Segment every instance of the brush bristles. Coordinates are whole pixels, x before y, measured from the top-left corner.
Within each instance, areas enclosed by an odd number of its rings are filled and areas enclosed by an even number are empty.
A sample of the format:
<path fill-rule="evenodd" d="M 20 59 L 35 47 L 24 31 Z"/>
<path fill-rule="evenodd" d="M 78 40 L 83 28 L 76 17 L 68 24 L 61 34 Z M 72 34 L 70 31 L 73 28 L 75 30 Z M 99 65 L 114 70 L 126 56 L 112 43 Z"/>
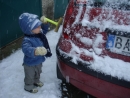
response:
<path fill-rule="evenodd" d="M 55 29 L 55 32 L 58 32 L 60 25 L 63 19 L 64 18 L 60 18 L 57 25 Z"/>

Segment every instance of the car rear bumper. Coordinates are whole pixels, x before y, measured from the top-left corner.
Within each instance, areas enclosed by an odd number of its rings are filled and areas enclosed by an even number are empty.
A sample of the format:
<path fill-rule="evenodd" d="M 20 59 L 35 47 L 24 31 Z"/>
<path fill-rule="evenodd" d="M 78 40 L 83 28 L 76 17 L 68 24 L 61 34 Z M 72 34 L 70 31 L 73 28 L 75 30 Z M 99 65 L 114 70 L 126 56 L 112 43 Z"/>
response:
<path fill-rule="evenodd" d="M 111 77 L 112 76 L 102 74 L 92 70 L 87 67 L 86 68 L 82 62 L 79 62 L 77 65 L 70 61 L 72 59 L 70 58 L 64 58 L 64 55 L 60 55 L 58 49 L 56 49 L 58 61 L 58 65 L 60 70 L 64 77 L 68 76 L 69 78 L 69 82 L 78 88 L 90 94 L 99 98 L 130 98 L 130 83 L 126 81 L 122 80 L 118 80 L 117 78 Z"/>

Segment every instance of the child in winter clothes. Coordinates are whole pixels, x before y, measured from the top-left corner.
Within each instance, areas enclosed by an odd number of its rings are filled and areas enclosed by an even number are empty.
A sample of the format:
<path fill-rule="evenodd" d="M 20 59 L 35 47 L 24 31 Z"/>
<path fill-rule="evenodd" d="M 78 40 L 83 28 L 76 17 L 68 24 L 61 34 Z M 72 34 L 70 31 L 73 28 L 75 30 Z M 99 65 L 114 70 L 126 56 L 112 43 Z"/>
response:
<path fill-rule="evenodd" d="M 23 64 L 24 68 L 25 76 L 24 80 L 25 84 L 24 89 L 29 92 L 33 93 L 37 93 L 38 91 L 36 87 L 42 87 L 43 85 L 43 84 L 40 80 L 40 74 L 42 71 L 42 62 L 44 62 L 46 58 L 52 56 L 51 52 L 47 39 L 45 35 L 47 33 L 49 25 L 46 23 L 43 24 L 38 18 L 38 16 L 33 14 L 28 13 L 24 13 L 20 15 L 19 19 L 19 23 L 20 27 L 24 33 L 24 38 L 22 44 L 22 50 L 24 54 Z"/>

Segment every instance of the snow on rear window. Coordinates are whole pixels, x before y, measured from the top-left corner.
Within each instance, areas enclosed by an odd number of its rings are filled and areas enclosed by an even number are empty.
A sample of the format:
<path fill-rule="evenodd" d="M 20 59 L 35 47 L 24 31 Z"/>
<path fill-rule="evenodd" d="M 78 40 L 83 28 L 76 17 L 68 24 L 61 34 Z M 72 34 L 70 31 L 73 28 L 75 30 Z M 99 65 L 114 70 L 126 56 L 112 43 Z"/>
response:
<path fill-rule="evenodd" d="M 75 0 L 75 5 L 78 6 L 87 6 L 100 7 L 108 7 L 106 8 L 110 7 L 108 8 L 119 9 L 126 10 L 130 10 L 130 1 L 128 0 Z"/>
<path fill-rule="evenodd" d="M 83 27 L 84 26 L 91 26 L 95 27 L 100 28 L 100 32 L 105 31 L 106 28 L 117 29 L 121 31 L 128 31 L 129 33 L 130 29 L 130 10 L 129 12 L 130 6 L 130 1 L 126 0 L 85 0 L 88 2 L 86 3 L 87 5 L 89 1 L 89 5 L 86 6 L 86 10 L 84 15 L 83 16 L 82 21 L 81 19 L 82 11 L 84 10 L 84 6 L 80 6 L 77 8 L 78 12 L 76 16 L 75 17 L 75 21 L 74 21 L 72 26 L 73 26 L 78 23 L 81 23 Z M 98 3 L 103 3 L 103 5 L 102 6 L 98 8 L 98 7 L 93 6 L 96 1 L 96 5 Z M 84 2 L 84 0 L 82 1 L 83 0 L 78 0 L 78 3 L 80 3 Z M 95 14 L 95 17 L 93 13 L 97 14 L 100 13 L 100 14 L 96 16 Z M 94 10 L 92 9 L 97 8 L 95 12 L 93 12 Z M 93 16 L 93 20 L 92 18 Z"/>

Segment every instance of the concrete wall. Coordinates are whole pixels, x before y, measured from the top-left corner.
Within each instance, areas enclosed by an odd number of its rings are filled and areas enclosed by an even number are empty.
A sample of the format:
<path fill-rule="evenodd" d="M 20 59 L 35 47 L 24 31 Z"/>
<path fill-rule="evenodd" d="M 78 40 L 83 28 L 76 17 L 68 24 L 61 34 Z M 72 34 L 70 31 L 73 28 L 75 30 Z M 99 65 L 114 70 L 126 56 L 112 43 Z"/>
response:
<path fill-rule="evenodd" d="M 42 11 L 43 15 L 51 19 L 55 18 L 54 17 L 54 0 L 42 0 Z"/>

